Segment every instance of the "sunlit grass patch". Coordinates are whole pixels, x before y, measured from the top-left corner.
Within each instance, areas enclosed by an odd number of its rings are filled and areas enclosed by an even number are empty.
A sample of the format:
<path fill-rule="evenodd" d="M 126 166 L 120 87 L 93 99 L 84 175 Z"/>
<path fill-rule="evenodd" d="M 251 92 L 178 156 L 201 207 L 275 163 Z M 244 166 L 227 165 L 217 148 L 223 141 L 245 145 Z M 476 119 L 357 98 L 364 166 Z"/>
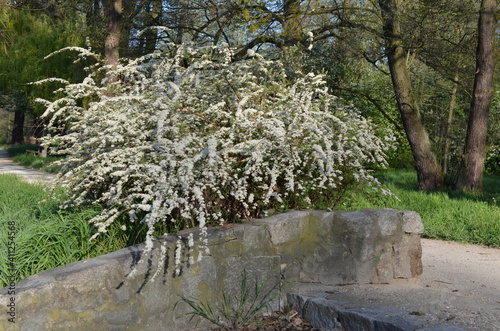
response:
<path fill-rule="evenodd" d="M 398 170 L 384 172 L 377 175 L 380 181 L 398 197 L 400 201 L 390 197 L 368 200 L 359 197 L 346 207 L 350 209 L 375 208 L 392 208 L 402 210 L 415 210 L 421 215 L 425 228 L 424 237 L 500 247 L 500 178 L 493 176 L 484 176 L 484 194 L 466 194 L 447 190 L 428 192 L 418 191 L 416 173 L 412 171 L 402 171 Z"/>
<path fill-rule="evenodd" d="M 18 281 L 34 274 L 77 261 L 97 256 L 117 250 L 136 243 L 142 239 L 133 233 L 120 231 L 116 226 L 110 227 L 108 232 L 93 242 L 88 242 L 94 232 L 93 228 L 87 221 L 99 213 L 101 208 L 95 207 L 81 208 L 61 211 L 57 200 L 48 200 L 44 204 L 39 202 L 49 198 L 49 192 L 45 190 L 44 186 L 25 183 L 13 175 L 0 175 L 0 248 L 2 252 L 7 252 L 7 246 L 9 238 L 7 222 L 14 222 L 16 231 L 15 238 L 15 254 L 14 261 L 17 272 L 15 279 Z M 11 273 L 7 254 L 0 254 L 0 287 L 5 286 Z"/>

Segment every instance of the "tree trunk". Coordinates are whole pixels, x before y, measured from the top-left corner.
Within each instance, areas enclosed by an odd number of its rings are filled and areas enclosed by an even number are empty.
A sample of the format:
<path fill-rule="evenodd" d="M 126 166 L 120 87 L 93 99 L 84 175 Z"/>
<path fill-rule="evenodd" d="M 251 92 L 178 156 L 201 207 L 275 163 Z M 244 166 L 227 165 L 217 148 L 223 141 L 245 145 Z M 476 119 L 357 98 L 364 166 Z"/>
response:
<path fill-rule="evenodd" d="M 147 14 L 147 26 L 149 27 L 156 26 L 160 25 L 159 20 L 161 16 L 162 8 L 162 0 L 152 0 L 149 5 L 150 10 Z M 156 29 L 149 29 L 145 34 L 146 41 L 145 42 L 145 54 L 152 53 L 156 49 L 157 41 L 157 33 L 158 33 Z"/>
<path fill-rule="evenodd" d="M 11 144 L 23 144 L 24 142 L 24 128 L 25 114 L 24 110 L 16 110 L 15 112 L 13 128 L 12 131 L 12 135 Z"/>
<path fill-rule="evenodd" d="M 411 147 L 417 173 L 419 189 L 424 190 L 436 189 L 443 186 L 444 179 L 440 167 L 432 150 L 428 134 L 423 124 L 418 107 L 413 95 L 412 87 L 409 70 L 406 64 L 405 53 L 400 34 L 400 28 L 397 16 L 395 0 L 379 0 L 383 21 L 384 36 L 386 44 L 386 55 L 388 60 L 392 81 L 397 103 L 401 116 L 408 141 Z"/>
<path fill-rule="evenodd" d="M 447 120 L 446 122 L 444 135 L 443 158 L 443 165 L 442 167 L 443 177 L 446 177 L 448 170 L 448 164 L 450 151 L 451 139 L 451 130 L 453 121 L 454 111 L 456 103 L 456 97 L 458 90 L 458 73 L 456 73 L 454 79 L 454 84 L 452 89 L 450 103 L 449 103 Z"/>
<path fill-rule="evenodd" d="M 482 0 L 478 28 L 478 43 L 476 55 L 476 73 L 474 82 L 473 95 L 470 108 L 465 148 L 462 167 L 456 185 L 456 189 L 460 191 L 469 191 L 476 192 L 482 190 L 482 183 L 488 125 L 489 108 L 492 99 L 493 85 L 493 78 L 495 63 L 494 51 L 496 16 L 496 0 Z"/>
<path fill-rule="evenodd" d="M 110 70 L 113 70 L 117 66 L 119 58 L 119 46 L 121 25 L 122 7 L 122 0 L 108 0 L 107 6 L 108 4 L 107 12 L 109 21 L 108 28 L 108 34 L 105 40 L 105 52 L 106 64 L 110 66 Z M 116 80 L 116 77 L 110 77 L 111 80 Z"/>
<path fill-rule="evenodd" d="M 179 0 L 178 23 L 176 40 L 176 44 L 178 44 L 179 45 L 183 43 L 184 31 L 186 26 L 188 26 L 188 15 L 187 13 L 189 2 L 188 0 Z"/>
<path fill-rule="evenodd" d="M 133 58 L 143 54 L 138 53 L 135 49 L 130 47 L 131 42 L 130 41 L 133 34 L 132 30 L 134 27 L 134 23 L 133 21 L 136 15 L 134 15 L 135 6 L 137 5 L 137 1 L 133 0 L 122 0 L 122 14 L 120 21 L 120 25 L 119 56 L 122 58 Z"/>
<path fill-rule="evenodd" d="M 301 13 L 300 0 L 284 0 L 284 12 L 283 29 L 284 47 L 286 48 L 300 43 L 303 38 L 303 32 L 301 18 Z"/>

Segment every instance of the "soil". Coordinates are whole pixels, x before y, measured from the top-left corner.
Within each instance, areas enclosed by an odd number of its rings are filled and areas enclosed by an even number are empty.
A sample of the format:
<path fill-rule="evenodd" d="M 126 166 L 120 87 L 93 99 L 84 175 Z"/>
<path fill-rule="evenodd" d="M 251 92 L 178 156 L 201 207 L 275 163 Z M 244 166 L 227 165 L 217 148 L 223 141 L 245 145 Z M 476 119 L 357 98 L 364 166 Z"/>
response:
<path fill-rule="evenodd" d="M 286 312 L 282 312 L 278 311 L 265 314 L 257 318 L 249 324 L 236 328 L 222 328 L 218 327 L 206 329 L 204 331 L 227 331 L 231 330 L 244 331 L 319 331 L 320 329 L 315 328 L 310 324 L 299 316 L 298 312 L 293 310 Z"/>

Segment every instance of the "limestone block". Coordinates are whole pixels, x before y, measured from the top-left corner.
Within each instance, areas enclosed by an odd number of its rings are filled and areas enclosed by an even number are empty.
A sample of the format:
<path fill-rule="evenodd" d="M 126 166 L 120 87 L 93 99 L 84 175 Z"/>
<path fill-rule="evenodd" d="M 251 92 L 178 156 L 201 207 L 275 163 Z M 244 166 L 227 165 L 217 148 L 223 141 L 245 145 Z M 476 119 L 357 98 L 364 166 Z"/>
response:
<path fill-rule="evenodd" d="M 403 231 L 407 233 L 422 234 L 424 231 L 424 226 L 421 219 L 420 215 L 416 212 L 412 211 L 401 211 L 400 214 L 402 216 L 403 222 Z"/>

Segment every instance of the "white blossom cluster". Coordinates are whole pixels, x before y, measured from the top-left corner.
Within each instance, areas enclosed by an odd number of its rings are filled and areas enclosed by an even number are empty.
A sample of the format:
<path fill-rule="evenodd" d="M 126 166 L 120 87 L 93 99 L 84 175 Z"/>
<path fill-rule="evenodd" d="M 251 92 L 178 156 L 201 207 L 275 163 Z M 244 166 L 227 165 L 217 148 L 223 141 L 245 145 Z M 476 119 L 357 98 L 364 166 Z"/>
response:
<path fill-rule="evenodd" d="M 135 60 L 119 67 L 117 74 L 120 80 L 112 84 L 105 85 L 98 81 L 99 73 L 90 74 L 82 83 L 67 85 L 57 92 L 63 96 L 54 102 L 45 101 L 47 109 L 44 115 L 52 130 L 46 141 L 59 153 L 67 156 L 62 162 L 64 166 L 59 178 L 69 195 L 66 205 L 100 204 L 105 207 L 102 213 L 90 221 L 102 232 L 120 216 L 125 215 L 133 222 L 145 222 L 149 227 L 146 249 L 151 249 L 154 227 L 157 222 L 169 222 L 180 227 L 199 226 L 205 234 L 207 222 L 222 223 L 231 218 L 257 217 L 262 210 L 284 206 L 298 200 L 313 203 L 318 197 L 327 195 L 338 201 L 349 186 L 361 184 L 376 187 L 378 182 L 365 170 L 368 164 L 386 165 L 385 152 L 392 141 L 391 137 L 377 137 L 371 123 L 346 107 L 328 92 L 322 76 L 309 73 L 292 82 L 288 81 L 280 62 L 266 60 L 256 53 L 246 60 L 232 63 L 230 50 L 226 48 L 201 48 L 167 45 L 165 49 Z M 180 259 L 180 249 L 178 244 L 175 259 Z"/>

